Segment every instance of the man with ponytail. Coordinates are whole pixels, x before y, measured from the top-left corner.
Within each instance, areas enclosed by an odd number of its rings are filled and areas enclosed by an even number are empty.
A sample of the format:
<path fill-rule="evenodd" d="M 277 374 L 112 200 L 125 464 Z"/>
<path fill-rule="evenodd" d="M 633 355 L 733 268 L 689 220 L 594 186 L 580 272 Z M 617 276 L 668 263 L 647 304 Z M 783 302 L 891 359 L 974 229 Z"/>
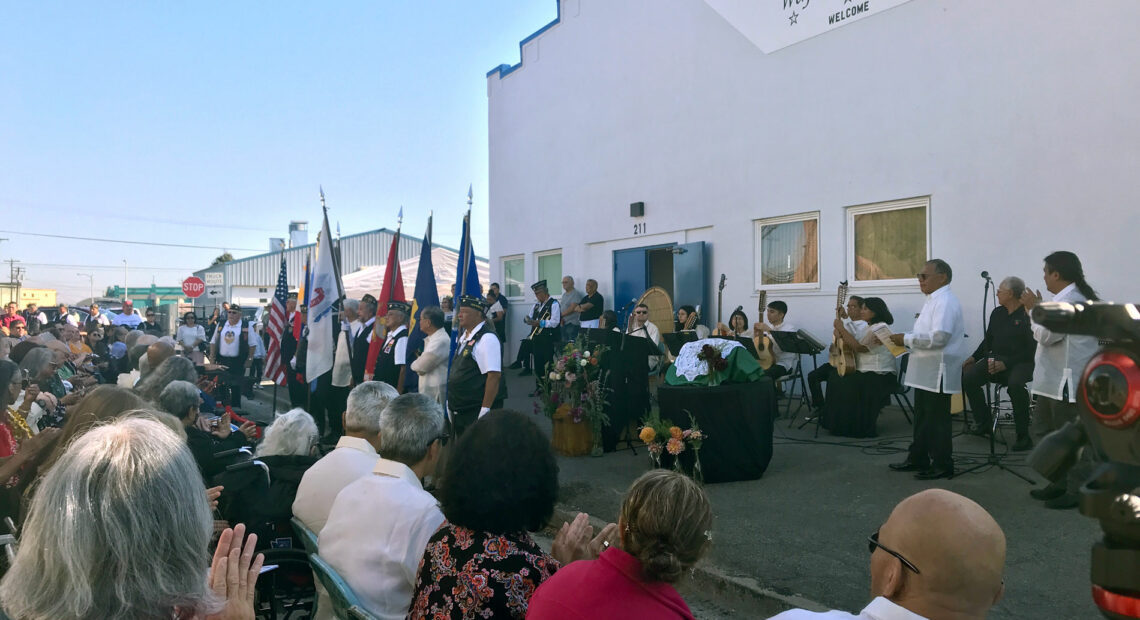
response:
<path fill-rule="evenodd" d="M 1038 396 L 1031 430 L 1036 441 L 1078 417 L 1076 398 L 1078 382 L 1085 365 L 1098 349 L 1098 340 L 1092 336 L 1055 333 L 1034 322 L 1031 328 L 1037 344 L 1031 393 Z M 1080 260 L 1073 252 L 1057 251 L 1045 257 L 1043 272 L 1047 290 L 1052 293 L 1054 302 L 1077 303 L 1099 300 L 1095 290 L 1086 282 Z M 1059 509 L 1076 507 L 1079 502 L 1078 489 L 1091 470 L 1091 452 L 1086 449 L 1079 465 L 1069 470 L 1067 480 L 1053 483 L 1044 488 L 1031 490 L 1032 497 L 1045 501 L 1046 507 Z M 1043 299 L 1040 291 L 1027 290 L 1022 295 L 1022 303 L 1028 313 Z"/>

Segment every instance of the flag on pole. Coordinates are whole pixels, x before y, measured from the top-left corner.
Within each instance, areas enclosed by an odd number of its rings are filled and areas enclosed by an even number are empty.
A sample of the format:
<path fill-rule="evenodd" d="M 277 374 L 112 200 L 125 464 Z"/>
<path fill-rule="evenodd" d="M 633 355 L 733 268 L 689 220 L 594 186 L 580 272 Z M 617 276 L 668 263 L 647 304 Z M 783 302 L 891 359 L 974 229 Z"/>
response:
<path fill-rule="evenodd" d="M 457 261 L 457 275 L 455 288 L 456 297 L 453 301 L 453 306 L 456 310 L 453 321 L 451 354 L 454 354 L 459 333 L 459 301 L 464 296 L 483 297 L 482 288 L 479 280 L 471 241 L 470 226 L 470 209 L 463 219 L 462 234 L 459 255 Z"/>
<path fill-rule="evenodd" d="M 285 364 L 282 359 L 281 348 L 281 343 L 286 323 L 286 308 L 288 293 L 286 261 L 282 255 L 280 272 L 270 309 L 267 324 L 269 340 L 265 363 L 265 376 L 271 380 L 277 385 L 284 385 L 286 381 Z"/>
<path fill-rule="evenodd" d="M 306 305 L 309 294 L 309 277 L 311 253 L 307 256 L 303 268 L 302 275 L 297 298 L 297 304 L 298 312 Z M 301 339 L 303 325 L 300 320 L 294 320 L 292 325 L 294 339 L 299 343 Z"/>
<path fill-rule="evenodd" d="M 365 374 L 369 376 L 374 374 L 378 354 L 383 343 L 377 334 L 383 333 L 382 326 L 382 321 L 388 312 L 387 305 L 390 301 L 406 301 L 401 272 L 399 268 L 398 247 L 400 239 L 400 226 L 393 237 L 387 259 L 382 287 L 377 303 L 376 320 L 373 335 L 369 345 L 365 369 Z"/>
<path fill-rule="evenodd" d="M 307 299 L 308 309 L 307 316 L 308 334 L 305 375 L 311 382 L 332 369 L 334 356 L 333 321 L 333 307 L 340 299 L 340 285 L 333 256 L 332 239 L 326 214 L 318 237 L 315 263 L 310 274 L 310 282 Z"/>
<path fill-rule="evenodd" d="M 426 233 L 422 244 L 412 304 L 412 320 L 407 346 L 410 357 L 408 361 L 409 364 L 422 353 L 426 335 L 419 326 L 419 320 L 422 309 L 431 306 L 440 306 L 431 252 L 432 244 L 432 218 L 430 215 Z M 410 380 L 418 384 L 418 375 L 414 373 L 407 373 L 406 384 Z"/>

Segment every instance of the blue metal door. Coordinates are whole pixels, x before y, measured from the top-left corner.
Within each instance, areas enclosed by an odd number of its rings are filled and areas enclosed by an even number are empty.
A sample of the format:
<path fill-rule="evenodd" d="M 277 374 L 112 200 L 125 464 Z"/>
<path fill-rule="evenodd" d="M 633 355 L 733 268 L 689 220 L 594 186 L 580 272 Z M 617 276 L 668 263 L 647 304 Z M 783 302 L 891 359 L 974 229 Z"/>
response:
<path fill-rule="evenodd" d="M 614 289 L 612 300 L 614 310 L 618 315 L 619 326 L 624 330 L 627 317 L 632 308 L 625 308 L 631 301 L 638 299 L 647 287 L 647 277 L 646 248 L 636 248 L 632 249 L 613 251 Z"/>
<path fill-rule="evenodd" d="M 710 309 L 707 298 L 705 248 L 704 242 L 695 242 L 676 246 L 673 250 L 674 300 L 673 298 L 674 309 L 685 304 L 700 305 L 701 323 L 709 327 L 707 318 L 710 314 Z"/>

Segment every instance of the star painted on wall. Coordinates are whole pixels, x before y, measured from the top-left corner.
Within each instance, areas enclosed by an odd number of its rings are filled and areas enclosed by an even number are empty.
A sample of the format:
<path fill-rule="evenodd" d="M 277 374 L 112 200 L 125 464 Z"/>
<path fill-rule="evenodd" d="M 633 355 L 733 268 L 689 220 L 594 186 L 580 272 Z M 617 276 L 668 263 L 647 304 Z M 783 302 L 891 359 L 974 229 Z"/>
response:
<path fill-rule="evenodd" d="M 788 25 L 794 25 L 798 23 L 797 21 L 798 17 L 798 13 L 794 12 L 789 16 L 790 24 Z"/>

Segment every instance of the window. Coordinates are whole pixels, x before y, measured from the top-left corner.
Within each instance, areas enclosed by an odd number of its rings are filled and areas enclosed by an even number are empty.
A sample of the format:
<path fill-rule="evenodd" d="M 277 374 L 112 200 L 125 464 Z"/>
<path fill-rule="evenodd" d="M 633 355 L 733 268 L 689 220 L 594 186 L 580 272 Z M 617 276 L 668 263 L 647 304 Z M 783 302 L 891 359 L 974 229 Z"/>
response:
<path fill-rule="evenodd" d="M 259 303 L 264 305 L 264 304 L 268 303 L 268 299 L 266 298 L 260 298 L 259 301 Z"/>
<path fill-rule="evenodd" d="M 816 212 L 755 221 L 754 239 L 756 274 L 756 288 L 817 288 L 819 281 L 819 214 Z"/>
<path fill-rule="evenodd" d="M 524 276 L 524 259 L 521 257 L 511 257 L 502 259 L 502 270 L 503 286 L 502 291 L 507 298 L 518 297 L 522 297 L 525 285 Z"/>
<path fill-rule="evenodd" d="M 267 293 L 269 289 L 265 288 L 259 288 L 258 291 L 260 293 Z"/>
<path fill-rule="evenodd" d="M 929 255 L 929 197 L 910 199 L 848 208 L 848 279 L 854 283 L 872 283 L 913 284 L 914 275 L 921 270 Z"/>
<path fill-rule="evenodd" d="M 537 276 L 536 280 L 546 280 L 548 287 L 551 291 L 560 291 L 562 275 L 562 256 L 560 251 L 553 252 L 537 256 Z"/>

